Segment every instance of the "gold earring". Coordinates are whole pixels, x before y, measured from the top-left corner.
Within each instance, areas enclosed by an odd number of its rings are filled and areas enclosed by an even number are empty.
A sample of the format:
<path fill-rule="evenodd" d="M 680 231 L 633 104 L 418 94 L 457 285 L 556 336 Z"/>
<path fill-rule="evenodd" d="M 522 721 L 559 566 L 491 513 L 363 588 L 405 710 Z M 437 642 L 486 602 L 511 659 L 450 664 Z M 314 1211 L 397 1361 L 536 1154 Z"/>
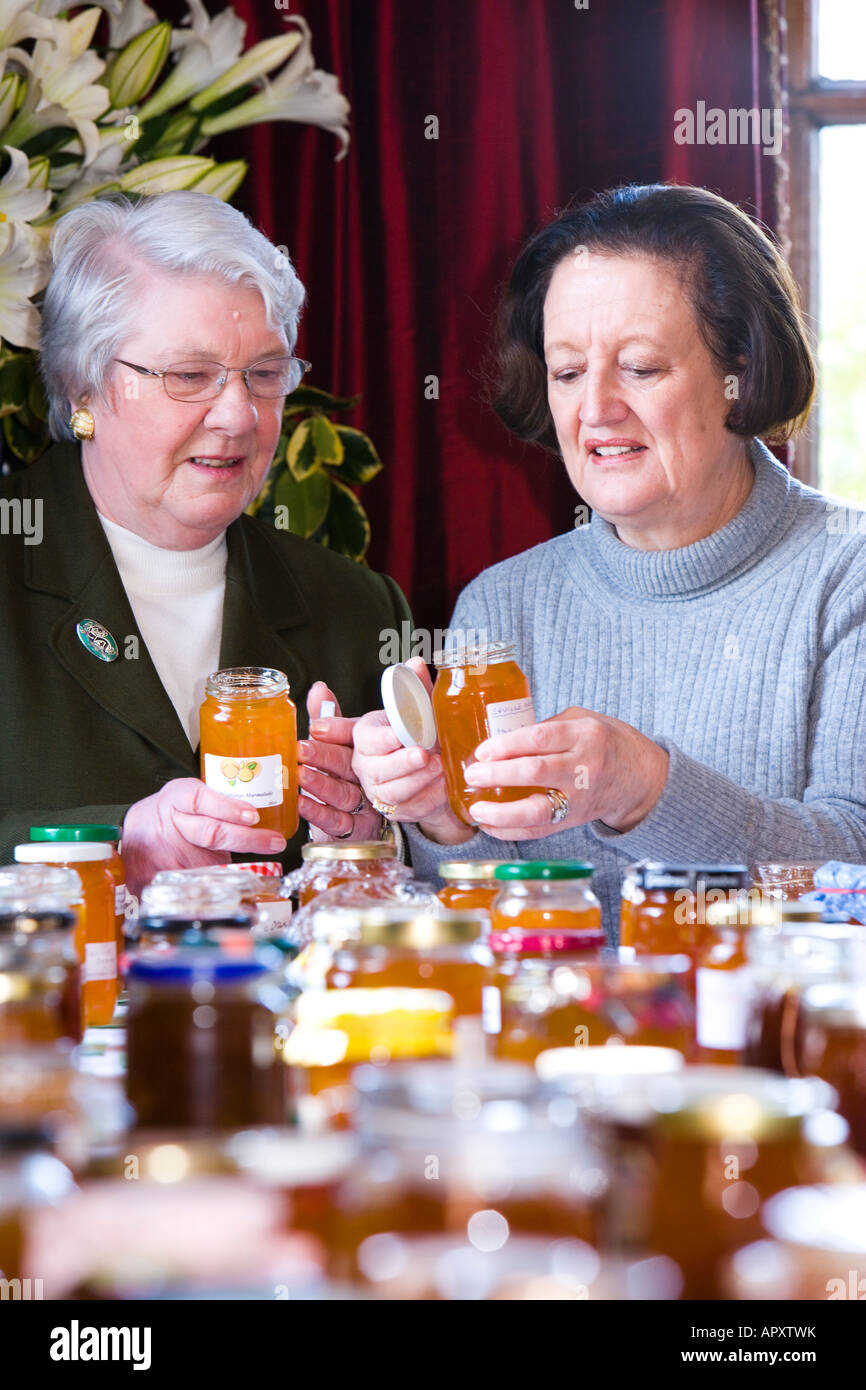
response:
<path fill-rule="evenodd" d="M 75 438 L 80 441 L 89 440 L 94 437 L 95 429 L 94 419 L 88 408 L 83 407 L 76 410 L 72 415 L 69 422 L 71 430 Z"/>

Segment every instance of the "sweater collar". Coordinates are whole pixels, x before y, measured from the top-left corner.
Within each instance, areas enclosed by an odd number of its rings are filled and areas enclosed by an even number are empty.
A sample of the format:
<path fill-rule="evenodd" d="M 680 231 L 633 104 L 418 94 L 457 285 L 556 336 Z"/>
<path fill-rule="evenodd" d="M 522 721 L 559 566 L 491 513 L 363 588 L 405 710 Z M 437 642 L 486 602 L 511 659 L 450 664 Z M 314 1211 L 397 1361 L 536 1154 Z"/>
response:
<path fill-rule="evenodd" d="M 596 513 L 592 517 L 589 530 L 595 571 L 619 589 L 639 597 L 657 599 L 690 597 L 709 590 L 755 563 L 766 548 L 777 542 L 782 515 L 794 484 L 788 472 L 759 440 L 752 439 L 749 452 L 755 471 L 753 487 L 741 510 L 724 527 L 701 540 L 685 547 L 662 551 L 645 551 L 629 547 L 618 538 L 615 528 Z"/>

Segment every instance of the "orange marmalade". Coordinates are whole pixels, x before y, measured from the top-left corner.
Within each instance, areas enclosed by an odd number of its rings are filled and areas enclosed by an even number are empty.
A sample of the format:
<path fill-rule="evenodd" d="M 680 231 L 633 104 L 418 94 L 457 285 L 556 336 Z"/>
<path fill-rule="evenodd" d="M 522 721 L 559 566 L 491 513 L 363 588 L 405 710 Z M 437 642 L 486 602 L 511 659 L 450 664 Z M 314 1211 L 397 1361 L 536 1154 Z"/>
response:
<path fill-rule="evenodd" d="M 215 672 L 206 681 L 206 698 L 200 711 L 202 780 L 215 791 L 250 802 L 259 812 L 259 827 L 276 831 L 289 840 L 298 829 L 296 708 L 290 699 L 287 675 L 272 668 L 238 667 Z"/>
<path fill-rule="evenodd" d="M 444 774 L 451 808 L 462 823 L 476 827 L 468 808 L 477 801 L 509 802 L 523 799 L 545 788 L 524 786 L 472 788 L 465 783 L 464 770 L 474 759 L 475 749 L 486 739 L 535 722 L 532 697 L 527 678 L 514 659 L 515 644 L 506 640 L 472 647 L 455 647 L 433 654 L 438 673 L 432 696 L 433 709 L 441 748 Z"/>

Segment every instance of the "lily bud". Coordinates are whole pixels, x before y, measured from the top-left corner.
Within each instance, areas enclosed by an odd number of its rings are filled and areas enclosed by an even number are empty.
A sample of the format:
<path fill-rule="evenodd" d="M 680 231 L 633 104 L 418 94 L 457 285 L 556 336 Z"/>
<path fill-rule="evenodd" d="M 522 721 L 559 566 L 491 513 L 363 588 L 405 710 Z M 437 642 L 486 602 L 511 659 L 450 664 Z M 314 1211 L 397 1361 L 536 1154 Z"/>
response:
<path fill-rule="evenodd" d="M 223 201 L 228 201 L 246 176 L 248 165 L 242 159 L 218 164 L 193 185 L 194 191 L 212 195 Z"/>
<path fill-rule="evenodd" d="M 148 194 L 190 188 L 197 180 L 214 167 L 214 160 L 197 156 L 177 156 L 147 162 L 123 174 L 119 181 L 122 191 Z"/>
<path fill-rule="evenodd" d="M 165 21 L 152 26 L 130 41 L 113 63 L 108 81 L 108 88 L 112 106 L 116 109 L 132 106 L 143 98 L 157 78 L 169 55 L 172 32 L 171 23 Z"/>
<path fill-rule="evenodd" d="M 189 104 L 191 110 L 198 112 L 237 89 L 250 83 L 271 71 L 288 59 L 302 41 L 302 34 L 296 30 L 290 33 L 266 40 L 255 45 L 225 73 L 193 97 Z"/>

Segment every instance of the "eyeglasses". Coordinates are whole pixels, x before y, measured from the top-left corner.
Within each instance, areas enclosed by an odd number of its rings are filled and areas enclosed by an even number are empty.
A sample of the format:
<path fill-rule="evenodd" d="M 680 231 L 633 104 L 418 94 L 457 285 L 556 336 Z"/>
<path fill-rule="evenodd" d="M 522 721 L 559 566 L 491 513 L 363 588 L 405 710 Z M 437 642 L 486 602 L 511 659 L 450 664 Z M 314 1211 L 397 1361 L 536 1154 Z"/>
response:
<path fill-rule="evenodd" d="M 223 389 L 232 373 L 241 375 L 251 396 L 264 399 L 274 399 L 289 395 L 297 389 L 303 377 L 311 369 L 311 363 L 303 359 L 286 356 L 265 359 L 245 369 L 230 369 L 219 363 L 207 361 L 192 361 L 173 364 L 163 370 L 154 370 L 120 359 L 115 360 L 142 375 L 161 378 L 166 394 L 173 400 L 194 402 L 217 398 Z"/>

